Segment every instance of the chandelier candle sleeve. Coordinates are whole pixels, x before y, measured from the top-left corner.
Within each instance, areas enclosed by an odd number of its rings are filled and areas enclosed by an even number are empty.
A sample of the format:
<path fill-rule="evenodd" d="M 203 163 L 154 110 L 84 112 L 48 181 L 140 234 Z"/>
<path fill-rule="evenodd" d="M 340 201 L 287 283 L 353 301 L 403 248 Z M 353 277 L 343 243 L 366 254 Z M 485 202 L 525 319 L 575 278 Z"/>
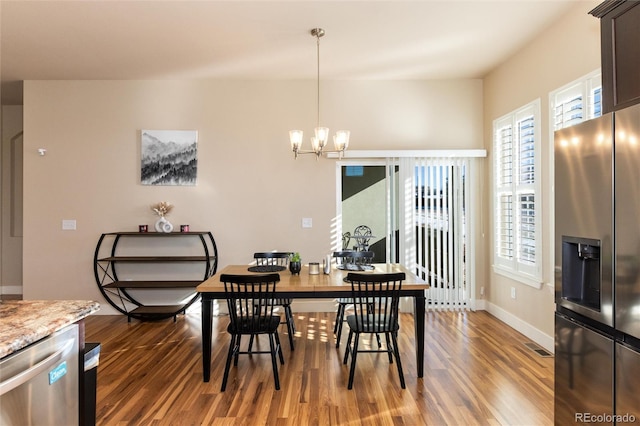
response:
<path fill-rule="evenodd" d="M 343 151 L 347 149 L 349 141 L 350 131 L 346 130 L 341 130 L 337 131 L 333 138 L 334 142 L 334 146 L 335 150 L 339 151 Z"/>
<path fill-rule="evenodd" d="M 303 131 L 301 130 L 292 130 L 288 133 L 290 133 L 290 140 L 292 148 L 294 152 L 297 152 L 301 146 L 302 142 L 303 135 Z"/>

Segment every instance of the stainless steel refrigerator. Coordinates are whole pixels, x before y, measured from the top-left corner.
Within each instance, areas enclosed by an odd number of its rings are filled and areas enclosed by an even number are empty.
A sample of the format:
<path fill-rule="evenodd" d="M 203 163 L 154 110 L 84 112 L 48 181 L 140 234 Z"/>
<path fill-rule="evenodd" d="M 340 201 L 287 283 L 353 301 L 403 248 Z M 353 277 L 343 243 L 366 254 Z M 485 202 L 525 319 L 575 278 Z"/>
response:
<path fill-rule="evenodd" d="M 627 423 L 634 420 L 640 422 L 640 367 L 640 104 L 557 132 L 554 137 L 555 153 L 555 281 L 556 303 L 555 340 L 555 423 L 559 425 L 580 423 L 599 424 Z"/>

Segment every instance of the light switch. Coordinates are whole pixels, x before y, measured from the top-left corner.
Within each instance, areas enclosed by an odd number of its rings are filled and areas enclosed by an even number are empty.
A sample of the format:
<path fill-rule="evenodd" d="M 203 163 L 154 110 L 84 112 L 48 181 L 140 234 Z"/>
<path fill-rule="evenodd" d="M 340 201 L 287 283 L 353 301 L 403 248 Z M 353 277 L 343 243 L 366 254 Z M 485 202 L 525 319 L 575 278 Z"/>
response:
<path fill-rule="evenodd" d="M 76 230 L 76 220 L 62 220 L 62 229 L 65 230 Z"/>
<path fill-rule="evenodd" d="M 312 228 L 312 218 L 303 218 L 302 221 L 302 228 Z"/>

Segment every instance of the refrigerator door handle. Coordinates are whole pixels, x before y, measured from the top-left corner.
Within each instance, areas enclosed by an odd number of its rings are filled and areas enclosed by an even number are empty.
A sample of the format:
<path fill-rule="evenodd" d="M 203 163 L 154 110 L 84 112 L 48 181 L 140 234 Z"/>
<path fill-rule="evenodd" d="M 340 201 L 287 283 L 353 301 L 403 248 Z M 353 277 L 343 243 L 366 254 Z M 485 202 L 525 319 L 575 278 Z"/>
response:
<path fill-rule="evenodd" d="M 74 344 L 74 339 L 69 339 L 64 345 L 63 347 L 38 363 L 28 369 L 17 374 L 4 381 L 0 382 L 0 396 L 1 396 L 10 391 L 34 378 L 54 365 L 59 361 L 67 356 Z"/>

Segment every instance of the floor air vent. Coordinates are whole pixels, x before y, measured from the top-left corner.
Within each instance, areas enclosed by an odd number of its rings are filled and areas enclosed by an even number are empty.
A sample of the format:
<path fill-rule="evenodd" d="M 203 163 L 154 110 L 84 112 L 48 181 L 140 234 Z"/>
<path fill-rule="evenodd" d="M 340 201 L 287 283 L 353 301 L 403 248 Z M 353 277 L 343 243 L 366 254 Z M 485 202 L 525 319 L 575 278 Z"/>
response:
<path fill-rule="evenodd" d="M 531 350 L 537 353 L 539 356 L 544 357 L 553 357 L 553 354 L 549 352 L 540 346 L 538 344 L 529 342 L 530 343 L 524 343 L 525 346 Z"/>

